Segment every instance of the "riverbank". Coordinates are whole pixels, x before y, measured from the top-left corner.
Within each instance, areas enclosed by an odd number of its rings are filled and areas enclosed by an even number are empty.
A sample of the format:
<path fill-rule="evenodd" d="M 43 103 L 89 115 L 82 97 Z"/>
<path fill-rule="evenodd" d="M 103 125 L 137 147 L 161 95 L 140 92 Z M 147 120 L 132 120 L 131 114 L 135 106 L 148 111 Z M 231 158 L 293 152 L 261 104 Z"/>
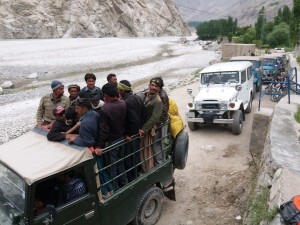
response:
<path fill-rule="evenodd" d="M 164 37 L 160 38 L 133 38 L 71 39 L 39 40 L 28 40 L 0 41 L 0 85 L 4 82 L 9 80 L 16 84 L 14 89 L 3 89 L 4 94 L 0 95 L 0 108 L 1 112 L 0 125 L 0 144 L 8 141 L 19 136 L 25 132 L 31 130 L 35 125 L 35 114 L 40 98 L 47 93 L 51 92 L 50 84 L 53 79 L 58 79 L 65 84 L 65 95 L 68 95 L 66 87 L 74 82 L 84 88 L 85 84 L 83 77 L 86 72 L 94 72 L 97 77 L 96 85 L 102 87 L 106 82 L 106 76 L 110 73 L 117 73 L 118 80 L 127 79 L 139 89 L 146 85 L 151 77 L 161 76 L 167 85 L 174 86 L 178 82 L 184 82 L 185 78 L 194 72 L 207 66 L 211 60 L 218 59 L 219 55 L 213 51 L 203 50 L 199 42 L 194 42 L 195 37 L 189 37 L 187 42 L 181 42 L 181 37 Z M 32 78 L 28 77 L 33 74 L 37 74 Z"/>

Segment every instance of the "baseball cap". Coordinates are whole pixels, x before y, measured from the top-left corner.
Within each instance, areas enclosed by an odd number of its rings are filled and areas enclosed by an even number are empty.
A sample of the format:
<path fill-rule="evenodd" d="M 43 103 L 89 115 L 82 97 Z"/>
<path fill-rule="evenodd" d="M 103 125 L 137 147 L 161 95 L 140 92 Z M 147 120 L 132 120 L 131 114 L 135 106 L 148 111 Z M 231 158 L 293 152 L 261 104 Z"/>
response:
<path fill-rule="evenodd" d="M 65 113 L 65 111 L 64 107 L 63 107 L 59 105 L 55 107 L 57 108 L 54 109 L 54 115 L 63 115 L 61 114 Z"/>

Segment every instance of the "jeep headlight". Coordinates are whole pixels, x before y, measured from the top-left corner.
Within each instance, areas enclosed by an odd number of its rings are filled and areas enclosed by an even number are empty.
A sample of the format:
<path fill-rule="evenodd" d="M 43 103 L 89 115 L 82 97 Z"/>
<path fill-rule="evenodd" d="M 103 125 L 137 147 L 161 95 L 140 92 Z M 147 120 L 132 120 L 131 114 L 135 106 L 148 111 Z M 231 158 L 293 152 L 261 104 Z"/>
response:
<path fill-rule="evenodd" d="M 195 109 L 198 110 L 202 110 L 202 105 L 200 104 L 195 104 Z"/>
<path fill-rule="evenodd" d="M 227 110 L 227 103 L 220 103 L 220 110 Z"/>

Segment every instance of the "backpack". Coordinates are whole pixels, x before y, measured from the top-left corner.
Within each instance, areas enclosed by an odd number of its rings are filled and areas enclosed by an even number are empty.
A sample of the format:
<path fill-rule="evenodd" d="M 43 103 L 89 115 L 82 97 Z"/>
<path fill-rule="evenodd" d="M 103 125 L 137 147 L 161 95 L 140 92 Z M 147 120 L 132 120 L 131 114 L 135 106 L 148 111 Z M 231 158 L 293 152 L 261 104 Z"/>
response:
<path fill-rule="evenodd" d="M 300 195 L 296 195 L 298 196 L 295 196 L 289 201 L 280 205 L 280 213 L 283 220 L 287 225 L 300 225 Z"/>

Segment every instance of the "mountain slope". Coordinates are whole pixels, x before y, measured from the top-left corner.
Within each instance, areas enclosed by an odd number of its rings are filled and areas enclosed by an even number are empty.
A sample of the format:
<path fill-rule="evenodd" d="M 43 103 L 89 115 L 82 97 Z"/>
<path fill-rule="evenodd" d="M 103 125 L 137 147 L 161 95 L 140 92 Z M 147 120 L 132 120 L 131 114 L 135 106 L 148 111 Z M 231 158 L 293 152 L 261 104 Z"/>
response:
<path fill-rule="evenodd" d="M 0 38 L 4 39 L 15 38 L 49 38 L 72 37 L 85 37 L 130 36 L 151 36 L 174 35 L 186 35 L 190 33 L 187 27 L 172 0 L 75 0 L 12 0 L 0 0 Z"/>
<path fill-rule="evenodd" d="M 174 0 L 180 12 L 186 21 L 205 21 L 214 19 L 227 18 L 231 16 L 238 19 L 238 25 L 243 26 L 253 24 L 256 22 L 259 11 L 264 5 L 265 9 L 265 12 L 267 20 L 272 20 L 275 15 L 277 15 L 278 9 L 283 7 L 284 5 L 288 5 L 292 9 L 293 4 L 293 0 L 283 0 L 285 1 L 277 0 L 208 0 L 210 1 L 202 0 Z"/>

